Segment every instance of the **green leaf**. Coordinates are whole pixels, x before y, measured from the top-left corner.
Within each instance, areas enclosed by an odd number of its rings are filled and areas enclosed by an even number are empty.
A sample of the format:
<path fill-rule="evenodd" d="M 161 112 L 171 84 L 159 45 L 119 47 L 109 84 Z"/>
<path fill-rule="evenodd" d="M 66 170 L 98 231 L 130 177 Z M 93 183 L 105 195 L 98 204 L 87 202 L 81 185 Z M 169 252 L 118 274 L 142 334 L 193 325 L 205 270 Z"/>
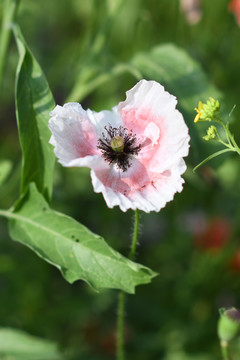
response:
<path fill-rule="evenodd" d="M 9 175 L 12 169 L 12 162 L 8 160 L 1 160 L 0 163 L 0 185 L 2 185 L 5 181 Z"/>
<path fill-rule="evenodd" d="M 181 350 L 173 350 L 171 349 L 164 359 L 165 360 L 212 360 L 212 356 L 206 353 L 196 353 L 186 354 L 186 352 L 180 349 Z"/>
<path fill-rule="evenodd" d="M 165 44 L 154 48 L 147 54 L 144 53 L 138 54 L 133 58 L 132 62 L 141 72 L 145 76 L 150 79 L 153 79 L 165 84 L 168 89 L 177 96 L 182 107 L 188 111 L 194 113 L 194 109 L 197 105 L 199 100 L 206 101 L 210 95 L 211 96 L 216 98 L 221 97 L 221 93 L 212 85 L 198 63 L 194 60 L 182 49 L 172 44 Z"/>
<path fill-rule="evenodd" d="M 0 10 L 2 10 L 2 23 L 0 37 L 0 86 L 2 82 L 5 65 L 7 58 L 9 44 L 11 31 L 11 24 L 13 23 L 16 16 L 18 7 L 20 0 L 3 0 L 2 3 Z"/>
<path fill-rule="evenodd" d="M 141 73 L 144 78 L 158 81 L 165 86 L 166 90 L 177 97 L 179 103 L 179 107 L 182 112 L 188 124 L 192 140 L 192 152 L 195 156 L 194 163 L 211 152 L 211 146 L 216 151 L 216 144 L 208 144 L 201 139 L 204 132 L 204 128 L 199 128 L 198 124 L 194 124 L 193 121 L 196 114 L 193 108 L 197 107 L 199 100 L 205 102 L 210 96 L 217 99 L 222 97 L 221 93 L 212 85 L 198 63 L 194 60 L 183 50 L 171 44 L 165 44 L 154 48 L 148 53 L 142 53 L 138 54 L 132 59 L 131 64 Z"/>
<path fill-rule="evenodd" d="M 54 107 L 54 102 L 53 97 L 41 68 L 28 48 L 18 27 L 14 25 L 14 33 L 20 56 L 16 76 L 16 110 L 19 135 L 23 156 L 23 165 L 22 172 L 21 193 L 25 192 L 30 182 L 35 182 L 40 192 L 49 200 L 51 196 L 53 183 L 53 172 L 55 160 L 55 156 L 53 152 L 52 147 L 48 142 L 50 137 L 50 131 L 48 128 L 49 113 Z"/>
<path fill-rule="evenodd" d="M 96 289 L 105 288 L 114 288 L 123 290 L 129 293 L 134 293 L 135 286 L 141 284 L 149 283 L 156 273 L 145 267 L 139 264 L 134 263 L 115 251 L 100 237 L 91 232 L 85 227 L 73 219 L 61 213 L 51 210 L 42 195 L 38 193 L 35 184 L 32 184 L 26 194 L 17 202 L 13 213 L 0 211 L 0 215 L 10 217 L 10 236 L 15 240 L 29 247 L 45 260 L 58 268 L 62 273 L 65 279 L 70 283 L 82 279 L 88 283 Z"/>
<path fill-rule="evenodd" d="M 3 360 L 58 360 L 63 359 L 58 350 L 56 345 L 52 342 L 35 337 L 28 334 L 20 330 L 13 329 L 9 328 L 5 328 L 1 327 L 0 330 L 0 359 Z"/>

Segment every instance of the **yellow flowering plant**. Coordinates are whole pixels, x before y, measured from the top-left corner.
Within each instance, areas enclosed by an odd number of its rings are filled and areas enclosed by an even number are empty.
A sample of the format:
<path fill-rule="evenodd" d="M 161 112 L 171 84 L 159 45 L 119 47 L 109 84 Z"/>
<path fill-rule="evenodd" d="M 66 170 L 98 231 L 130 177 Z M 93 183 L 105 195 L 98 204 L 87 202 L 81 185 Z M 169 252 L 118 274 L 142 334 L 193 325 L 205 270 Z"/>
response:
<path fill-rule="evenodd" d="M 207 134 L 202 138 L 207 141 L 213 140 L 217 141 L 225 147 L 225 148 L 214 153 L 206 158 L 201 162 L 193 169 L 194 171 L 202 165 L 208 161 L 224 153 L 229 151 L 236 152 L 240 155 L 240 149 L 234 138 L 234 137 L 229 128 L 229 121 L 225 122 L 221 119 L 220 110 L 220 102 L 211 97 L 204 103 L 200 100 L 197 107 L 199 108 L 195 108 L 197 114 L 194 119 L 194 123 L 201 121 L 205 121 L 214 122 L 218 124 L 222 129 L 225 136 L 224 138 L 219 132 L 217 126 L 211 125 L 207 130 Z M 230 116 L 234 108 L 229 115 Z"/>

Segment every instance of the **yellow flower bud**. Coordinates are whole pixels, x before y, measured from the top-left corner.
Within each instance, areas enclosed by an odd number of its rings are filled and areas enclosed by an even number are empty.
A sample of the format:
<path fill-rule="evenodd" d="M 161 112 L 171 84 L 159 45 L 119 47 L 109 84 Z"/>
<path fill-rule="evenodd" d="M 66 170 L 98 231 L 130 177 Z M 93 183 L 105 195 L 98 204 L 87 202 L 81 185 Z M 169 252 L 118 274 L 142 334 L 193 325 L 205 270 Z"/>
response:
<path fill-rule="evenodd" d="M 219 113 L 220 105 L 219 101 L 214 99 L 215 98 L 210 97 L 204 105 L 200 100 L 197 108 L 194 109 L 197 111 L 197 115 L 195 117 L 194 121 L 195 123 L 199 121 L 218 121 L 219 119 Z"/>

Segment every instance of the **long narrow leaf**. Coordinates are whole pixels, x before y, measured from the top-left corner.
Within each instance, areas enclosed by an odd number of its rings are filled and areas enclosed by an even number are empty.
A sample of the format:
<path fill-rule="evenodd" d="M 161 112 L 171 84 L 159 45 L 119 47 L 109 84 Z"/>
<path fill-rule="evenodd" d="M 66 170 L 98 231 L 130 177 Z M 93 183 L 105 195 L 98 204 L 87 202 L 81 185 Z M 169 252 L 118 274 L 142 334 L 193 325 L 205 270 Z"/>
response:
<path fill-rule="evenodd" d="M 50 137 L 50 133 L 48 126 L 49 112 L 53 109 L 54 105 L 53 97 L 41 68 L 28 48 L 18 27 L 14 26 L 14 33 L 20 55 L 16 76 L 16 109 L 18 128 L 23 157 L 22 179 L 21 186 L 21 192 L 24 193 L 31 182 L 35 182 L 40 192 L 44 195 L 47 200 L 51 198 L 53 179 L 53 173 L 55 158 L 52 148 L 48 143 Z"/>
<path fill-rule="evenodd" d="M 4 70 L 4 69 L 6 62 L 9 43 L 11 32 L 11 23 L 13 22 L 16 15 L 20 0 L 2 0 L 3 2 L 2 7 L 3 13 L 1 30 L 0 37 L 0 84 L 1 86 Z"/>

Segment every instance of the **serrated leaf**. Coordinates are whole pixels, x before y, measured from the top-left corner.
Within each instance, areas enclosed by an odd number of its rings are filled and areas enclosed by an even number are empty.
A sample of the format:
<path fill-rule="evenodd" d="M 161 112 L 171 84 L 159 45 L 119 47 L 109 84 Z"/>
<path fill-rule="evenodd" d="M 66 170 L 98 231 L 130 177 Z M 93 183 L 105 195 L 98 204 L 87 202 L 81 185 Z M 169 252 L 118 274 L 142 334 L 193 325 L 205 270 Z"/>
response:
<path fill-rule="evenodd" d="M 194 109 L 198 104 L 199 100 L 206 101 L 210 96 L 218 99 L 222 98 L 222 94 L 212 85 L 198 63 L 193 59 L 183 50 L 172 44 L 165 44 L 154 48 L 148 53 L 139 53 L 132 59 L 131 64 L 141 72 L 144 78 L 158 81 L 165 86 L 166 90 L 173 94 L 177 97 L 180 109 L 182 111 L 190 129 L 190 134 L 193 141 L 191 143 L 195 158 L 194 163 L 199 162 L 202 157 L 208 155 L 212 146 L 215 152 L 218 148 L 215 144 L 206 143 L 202 138 L 204 129 L 193 123 L 195 115 Z"/>
<path fill-rule="evenodd" d="M 96 235 L 72 218 L 58 212 L 51 210 L 43 197 L 37 190 L 35 184 L 32 184 L 27 192 L 17 203 L 13 212 L 5 216 L 10 217 L 10 236 L 15 240 L 29 247 L 45 260 L 60 269 L 64 277 L 68 282 L 72 283 L 77 280 L 84 280 L 96 289 L 105 288 L 114 288 L 123 290 L 129 293 L 134 293 L 135 286 L 142 284 L 149 283 L 156 274 L 148 268 L 129 260 L 111 248 L 100 236 Z"/>
<path fill-rule="evenodd" d="M 55 156 L 51 146 L 48 142 L 50 137 L 50 131 L 48 128 L 49 113 L 54 107 L 54 100 L 45 77 L 41 68 L 28 48 L 18 27 L 14 25 L 14 33 L 20 56 L 16 74 L 16 111 L 19 135 L 23 158 L 23 162 L 21 188 L 21 192 L 24 193 L 31 182 L 35 182 L 40 192 L 49 200 L 51 196 L 53 183 L 53 172 L 55 160 Z"/>
<path fill-rule="evenodd" d="M 20 330 L 8 328 L 0 328 L 0 359 L 3 360 L 53 360 L 59 360 L 63 359 L 59 352 L 55 343 L 32 336 Z"/>

